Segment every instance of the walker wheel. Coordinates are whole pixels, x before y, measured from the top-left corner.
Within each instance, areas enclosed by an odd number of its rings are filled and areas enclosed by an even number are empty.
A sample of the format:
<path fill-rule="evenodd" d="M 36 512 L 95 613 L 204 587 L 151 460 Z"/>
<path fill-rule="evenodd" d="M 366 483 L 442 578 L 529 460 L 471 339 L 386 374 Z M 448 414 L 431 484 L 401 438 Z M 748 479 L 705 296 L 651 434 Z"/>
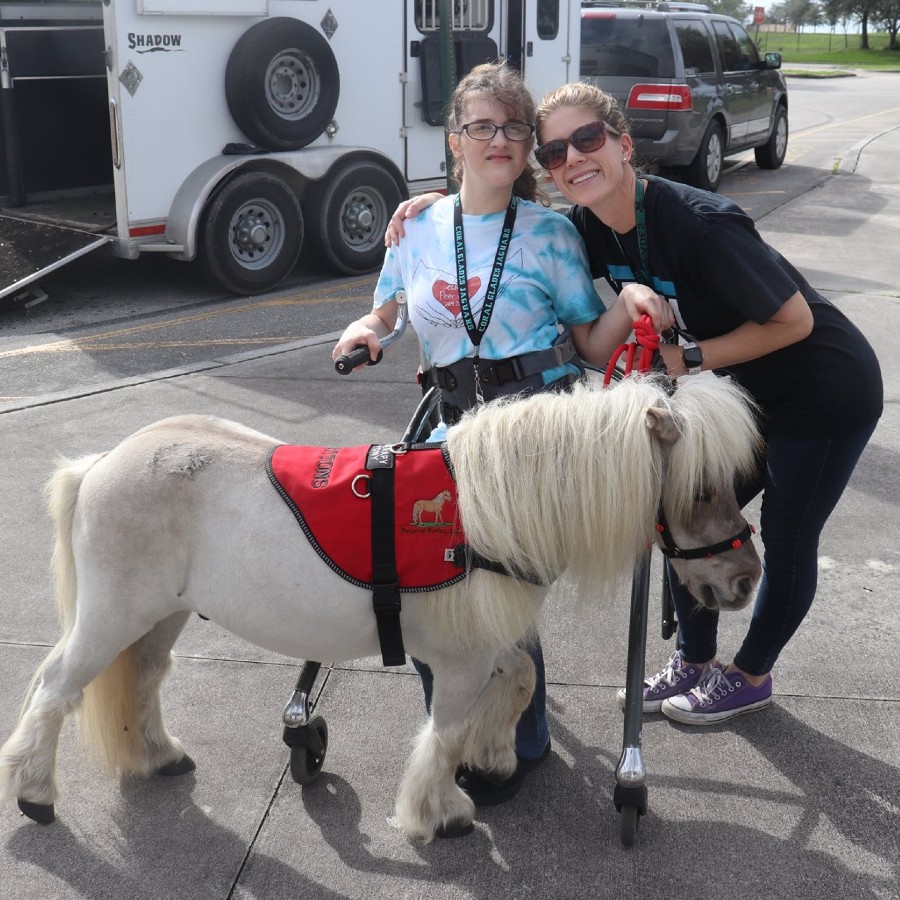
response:
<path fill-rule="evenodd" d="M 640 816 L 639 812 L 636 806 L 623 805 L 621 809 L 620 817 L 620 838 L 623 845 L 628 847 L 635 845 Z"/>
<path fill-rule="evenodd" d="M 315 781 L 322 769 L 327 750 L 328 740 L 328 730 L 324 718 L 317 716 L 310 720 L 308 724 L 297 729 L 297 733 L 291 744 L 290 769 L 293 780 L 300 785 L 308 785 Z"/>

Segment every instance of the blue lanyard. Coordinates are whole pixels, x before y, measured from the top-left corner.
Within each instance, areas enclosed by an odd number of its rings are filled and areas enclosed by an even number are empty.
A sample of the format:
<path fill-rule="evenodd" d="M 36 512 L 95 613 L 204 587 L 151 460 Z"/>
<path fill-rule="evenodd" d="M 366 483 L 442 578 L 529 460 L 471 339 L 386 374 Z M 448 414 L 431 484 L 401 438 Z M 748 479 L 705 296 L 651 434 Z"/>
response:
<path fill-rule="evenodd" d="M 635 277 L 638 282 L 655 290 L 650 274 L 649 249 L 644 199 L 644 188 L 641 179 L 637 177 L 635 191 L 635 212 L 638 243 L 642 266 L 635 271 Z M 612 233 L 622 255 L 626 261 L 631 262 L 623 247 L 615 230 L 611 228 Z"/>
<path fill-rule="evenodd" d="M 517 197 L 513 196 L 508 205 L 479 321 L 475 323 L 471 308 L 468 291 L 462 211 L 460 197 L 456 194 L 454 206 L 454 227 L 456 254 L 458 292 L 462 318 L 468 335 L 475 348 L 475 357 L 478 358 L 480 343 L 490 321 L 501 282 L 501 277 L 509 246 L 516 216 Z"/>

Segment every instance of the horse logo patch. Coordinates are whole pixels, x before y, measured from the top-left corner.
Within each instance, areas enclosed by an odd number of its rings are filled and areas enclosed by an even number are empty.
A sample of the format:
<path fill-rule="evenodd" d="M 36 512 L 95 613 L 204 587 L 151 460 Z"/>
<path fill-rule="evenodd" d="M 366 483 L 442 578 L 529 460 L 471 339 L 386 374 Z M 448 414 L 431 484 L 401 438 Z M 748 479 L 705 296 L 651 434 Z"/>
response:
<path fill-rule="evenodd" d="M 453 495 L 451 491 L 445 490 L 431 500 L 418 500 L 414 503 L 412 513 L 412 524 L 425 526 L 430 523 L 423 520 L 423 513 L 427 513 L 432 514 L 433 520 L 430 524 L 436 525 L 445 524 L 441 516 L 441 512 L 445 504 L 452 499 Z"/>

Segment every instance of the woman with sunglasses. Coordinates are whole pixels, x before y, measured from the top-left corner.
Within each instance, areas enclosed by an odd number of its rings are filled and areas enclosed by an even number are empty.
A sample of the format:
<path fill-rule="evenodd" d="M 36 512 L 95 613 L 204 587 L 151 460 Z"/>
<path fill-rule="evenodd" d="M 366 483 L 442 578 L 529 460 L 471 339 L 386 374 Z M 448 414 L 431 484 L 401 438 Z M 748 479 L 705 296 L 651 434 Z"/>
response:
<path fill-rule="evenodd" d="M 717 656 L 717 612 L 697 603 L 675 580 L 673 590 L 679 625 L 678 647 L 661 672 L 645 679 L 644 711 L 659 711 L 684 724 L 718 723 L 768 706 L 772 695 L 772 666 L 809 611 L 816 592 L 819 537 L 881 415 L 883 388 L 877 357 L 860 331 L 760 237 L 750 217 L 732 202 L 715 194 L 654 177 L 638 177 L 631 164 L 633 145 L 626 121 L 611 96 L 587 84 L 571 84 L 549 93 L 540 104 L 536 116 L 538 139 L 537 158 L 559 190 L 574 205 L 567 214 L 584 238 L 593 275 L 606 278 L 622 296 L 664 298 L 673 306 L 680 328 L 692 336 L 685 344 L 664 344 L 659 348 L 670 376 L 692 376 L 703 370 L 725 370 L 746 387 L 759 404 L 768 442 L 756 483 L 739 486 L 742 506 L 762 491 L 761 536 L 764 547 L 764 571 L 747 635 L 730 665 L 721 665 Z"/>
<path fill-rule="evenodd" d="M 584 239 L 593 276 L 606 279 L 629 304 L 664 298 L 674 310 L 679 327 L 690 339 L 659 346 L 670 376 L 693 376 L 704 370 L 728 371 L 757 401 L 766 435 L 766 453 L 754 482 L 737 486 L 742 506 L 761 493 L 761 536 L 764 547 L 764 570 L 748 631 L 732 663 L 722 666 L 717 655 L 718 612 L 698 603 L 670 574 L 679 625 L 677 648 L 661 671 L 644 680 L 644 712 L 657 712 L 686 724 L 712 724 L 767 707 L 772 699 L 772 667 L 808 612 L 816 593 L 819 538 L 882 414 L 883 388 L 878 360 L 862 333 L 834 306 L 814 290 L 793 266 L 759 236 L 751 218 L 732 202 L 716 194 L 635 172 L 631 162 L 634 148 L 627 124 L 613 97 L 592 86 L 580 82 L 555 89 L 540 102 L 536 115 L 538 146 L 534 154 L 560 192 L 574 204 L 566 213 Z M 396 240 L 427 200 L 399 207 L 385 240 Z M 624 706 L 624 689 L 617 696 Z"/>
<path fill-rule="evenodd" d="M 429 365 L 425 382 L 442 386 L 444 420 L 450 424 L 479 401 L 515 393 L 566 389 L 582 372 L 581 359 L 601 365 L 628 335 L 635 320 L 646 312 L 661 329 L 673 321 L 667 303 L 654 296 L 619 301 L 607 312 L 593 285 L 582 242 L 571 222 L 537 201 L 537 183 L 529 158 L 533 145 L 535 101 L 517 71 L 499 63 L 478 66 L 462 79 L 451 97 L 447 126 L 459 193 L 439 200 L 407 228 L 403 245 L 389 248 L 376 288 L 373 311 L 348 326 L 333 349 L 333 359 L 367 345 L 374 360 L 379 352 L 378 339 L 392 331 L 397 315 L 397 293 L 404 290 L 410 317 Z M 497 805 L 515 796 L 527 774 L 550 754 L 550 736 L 545 711 L 545 681 L 541 645 L 536 639 L 530 650 L 537 669 L 537 686 L 531 703 L 518 724 L 515 745 L 520 764 L 512 777 L 499 785 L 486 774 L 465 771 L 457 781 L 478 805 Z M 429 709 L 433 681 L 427 667 L 413 660 L 422 677 Z"/>

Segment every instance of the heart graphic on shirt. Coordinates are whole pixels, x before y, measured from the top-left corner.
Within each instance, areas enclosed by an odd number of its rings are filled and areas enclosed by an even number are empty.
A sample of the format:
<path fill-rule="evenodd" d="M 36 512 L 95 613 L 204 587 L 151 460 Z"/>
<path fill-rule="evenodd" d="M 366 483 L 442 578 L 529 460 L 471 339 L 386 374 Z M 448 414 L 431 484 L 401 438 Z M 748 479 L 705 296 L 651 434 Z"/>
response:
<path fill-rule="evenodd" d="M 440 303 L 455 317 L 459 316 L 461 310 L 458 285 L 442 280 L 437 280 L 433 286 L 433 296 Z M 480 288 L 481 280 L 477 275 L 467 280 L 468 293 L 470 298 L 474 296 Z"/>

